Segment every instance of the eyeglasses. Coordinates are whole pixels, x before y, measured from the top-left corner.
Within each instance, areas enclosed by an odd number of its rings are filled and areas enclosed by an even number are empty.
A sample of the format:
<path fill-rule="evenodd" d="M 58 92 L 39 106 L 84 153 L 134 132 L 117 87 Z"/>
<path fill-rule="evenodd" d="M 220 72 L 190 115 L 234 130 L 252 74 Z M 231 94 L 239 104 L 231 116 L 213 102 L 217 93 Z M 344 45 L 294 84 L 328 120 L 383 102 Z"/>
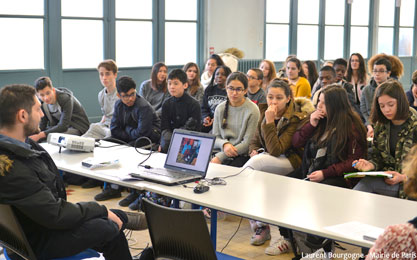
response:
<path fill-rule="evenodd" d="M 234 92 L 235 90 L 236 93 L 240 93 L 244 91 L 244 89 L 243 88 L 239 88 L 227 87 L 227 89 L 226 87 L 227 91 Z"/>
<path fill-rule="evenodd" d="M 130 98 L 134 97 L 136 95 L 136 91 L 132 92 L 131 94 L 127 95 L 120 95 L 123 100 L 128 100 Z"/>
<path fill-rule="evenodd" d="M 246 75 L 248 79 L 255 80 L 256 80 L 258 79 L 250 75 Z"/>
<path fill-rule="evenodd" d="M 388 71 L 384 70 L 373 70 L 374 75 L 375 74 L 380 73 L 385 73 Z"/>

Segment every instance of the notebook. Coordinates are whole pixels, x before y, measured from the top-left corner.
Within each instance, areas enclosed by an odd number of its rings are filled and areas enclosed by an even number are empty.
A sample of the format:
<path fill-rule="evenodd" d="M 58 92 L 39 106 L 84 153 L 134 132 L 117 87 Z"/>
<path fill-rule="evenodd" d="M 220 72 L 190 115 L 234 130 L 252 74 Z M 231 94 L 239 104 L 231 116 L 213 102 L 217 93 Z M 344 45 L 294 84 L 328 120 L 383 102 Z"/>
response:
<path fill-rule="evenodd" d="M 173 185 L 186 183 L 205 178 L 210 160 L 212 151 L 216 137 L 211 134 L 190 131 L 179 129 L 175 129 L 172 136 L 165 163 L 163 168 L 140 169 L 137 173 L 131 173 L 131 177 L 138 177 L 150 181 L 168 185 Z"/>

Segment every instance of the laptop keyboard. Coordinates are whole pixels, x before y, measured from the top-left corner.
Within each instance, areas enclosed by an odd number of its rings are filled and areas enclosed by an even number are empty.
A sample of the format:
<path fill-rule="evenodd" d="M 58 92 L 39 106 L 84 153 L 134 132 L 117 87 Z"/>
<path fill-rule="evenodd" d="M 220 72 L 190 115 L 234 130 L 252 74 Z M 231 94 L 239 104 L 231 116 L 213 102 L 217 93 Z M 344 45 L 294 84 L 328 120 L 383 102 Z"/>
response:
<path fill-rule="evenodd" d="M 165 169 L 157 168 L 153 168 L 149 170 L 147 169 L 145 170 L 141 173 L 152 175 L 159 175 L 173 178 L 177 179 L 181 179 L 191 176 L 188 174 L 179 172 L 169 171 Z"/>

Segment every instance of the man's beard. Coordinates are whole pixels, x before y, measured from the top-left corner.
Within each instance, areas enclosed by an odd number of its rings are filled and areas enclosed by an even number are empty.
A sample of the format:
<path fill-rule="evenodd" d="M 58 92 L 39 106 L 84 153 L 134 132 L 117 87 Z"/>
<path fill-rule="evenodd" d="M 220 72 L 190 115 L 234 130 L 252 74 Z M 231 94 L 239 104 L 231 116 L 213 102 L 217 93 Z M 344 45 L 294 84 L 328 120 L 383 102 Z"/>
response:
<path fill-rule="evenodd" d="M 32 119 L 30 119 L 28 123 L 24 125 L 24 131 L 25 137 L 32 136 L 30 135 L 38 134 L 40 133 L 40 129 L 38 124 L 34 124 Z"/>

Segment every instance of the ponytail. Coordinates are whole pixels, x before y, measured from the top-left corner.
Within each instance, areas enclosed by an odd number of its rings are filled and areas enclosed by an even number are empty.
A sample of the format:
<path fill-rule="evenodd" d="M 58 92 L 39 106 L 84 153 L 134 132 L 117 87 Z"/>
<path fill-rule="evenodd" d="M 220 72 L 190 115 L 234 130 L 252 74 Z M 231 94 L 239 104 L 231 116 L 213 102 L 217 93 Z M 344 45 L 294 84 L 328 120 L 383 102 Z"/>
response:
<path fill-rule="evenodd" d="M 222 129 L 225 129 L 227 126 L 227 120 L 229 105 L 229 99 L 227 98 L 224 111 L 223 115 L 222 126 L 221 124 Z"/>

